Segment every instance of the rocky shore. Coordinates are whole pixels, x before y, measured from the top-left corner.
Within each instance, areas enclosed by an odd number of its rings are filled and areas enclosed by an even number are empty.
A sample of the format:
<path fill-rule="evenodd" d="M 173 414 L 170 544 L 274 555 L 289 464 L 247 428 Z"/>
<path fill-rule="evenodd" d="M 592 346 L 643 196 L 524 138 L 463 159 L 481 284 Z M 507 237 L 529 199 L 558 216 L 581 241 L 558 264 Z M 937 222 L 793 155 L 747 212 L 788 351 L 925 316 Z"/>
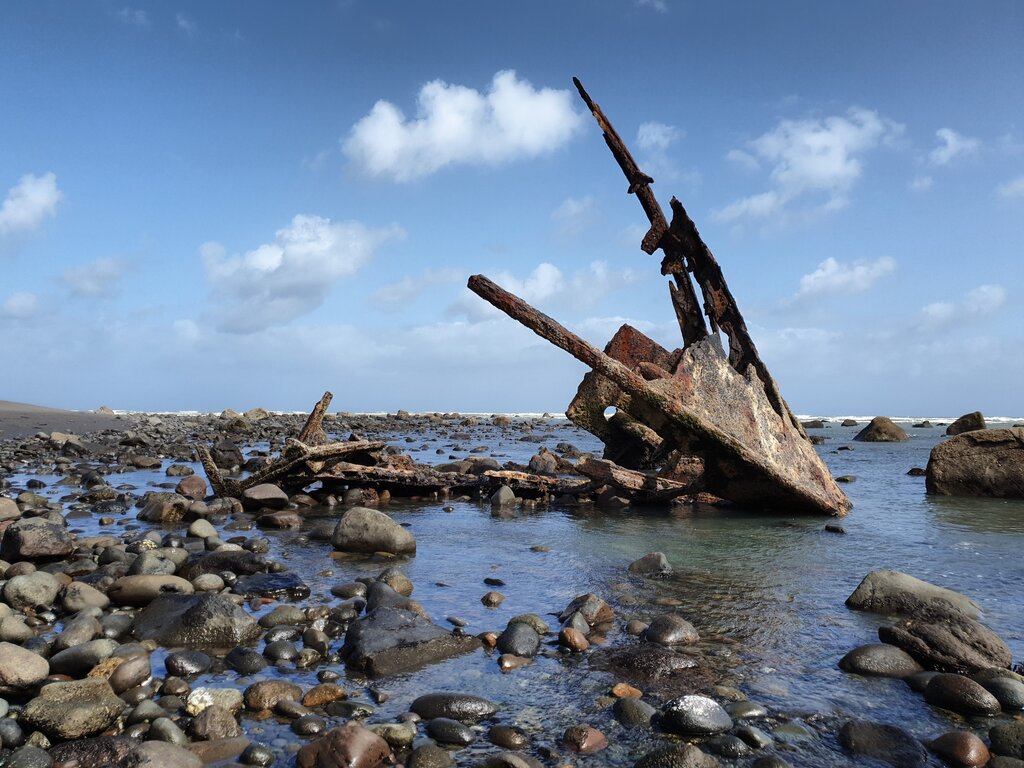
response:
<path fill-rule="evenodd" d="M 904 679 L 928 704 L 969 720 L 924 742 L 895 722 L 778 710 L 747 698 L 741 647 L 727 635 L 706 632 L 658 587 L 677 578 L 676 565 L 657 551 L 623 565 L 617 579 L 556 604 L 536 597 L 525 613 L 501 608 L 513 586 L 495 575 L 481 579 L 479 600 L 492 625 L 476 632 L 458 615 L 431 615 L 426 606 L 448 586 L 443 571 L 412 583 L 407 566 L 426 555 L 416 533 L 445 524 L 454 500 L 425 498 L 414 502 L 429 511 L 414 517 L 384 494 L 356 487 L 256 485 L 235 498 L 212 496 L 193 451 L 208 445 L 225 471 L 257 472 L 302 428 L 305 416 L 253 411 L 203 416 L 24 413 L 10 406 L 0 414 L 0 454 L 0 754 L 6 766 L 192 765 L 215 763 L 316 766 L 441 766 L 634 765 L 650 768 L 726 765 L 771 767 L 844 764 L 1024 766 L 1024 726 L 1008 715 L 1024 709 L 1024 685 L 1002 640 L 983 624 L 971 599 L 902 574 L 872 573 L 847 604 L 879 615 L 881 642 L 853 650 L 836 663 L 849 674 Z M 534 449 L 550 435 L 550 420 L 403 414 L 388 416 L 335 415 L 323 423 L 332 436 L 419 447 L 440 433 L 447 462 L 499 466 L 501 440 Z M 567 690 L 566 717 L 534 714 L 528 690 L 551 679 Z M 484 515 L 528 515 L 537 500 L 464 498 Z M 290 568 L 289 542 L 323 549 L 317 572 Z M 551 460 L 576 458 L 577 447 L 560 443 Z M 499 693 L 518 678 L 523 688 L 514 698 Z M 543 556 L 551 545 L 538 544 L 522 556 Z M 433 669 L 445 669 L 445 685 L 439 687 Z"/>

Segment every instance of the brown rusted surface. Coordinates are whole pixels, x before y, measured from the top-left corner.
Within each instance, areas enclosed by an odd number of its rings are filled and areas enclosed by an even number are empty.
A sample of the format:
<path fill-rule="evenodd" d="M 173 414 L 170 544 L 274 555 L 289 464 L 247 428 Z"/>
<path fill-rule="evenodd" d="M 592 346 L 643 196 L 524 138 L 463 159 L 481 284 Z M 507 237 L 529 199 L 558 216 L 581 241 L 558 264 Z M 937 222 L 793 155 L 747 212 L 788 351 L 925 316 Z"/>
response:
<path fill-rule="evenodd" d="M 322 397 L 311 412 L 297 439 L 303 444 L 317 446 L 327 442 L 327 437 L 322 425 L 325 414 L 333 398 L 333 394 L 328 391 Z"/>
<path fill-rule="evenodd" d="M 754 369 L 741 376 L 730 364 L 716 335 L 687 346 L 676 368 L 677 375 L 649 381 L 628 366 L 601 351 L 482 275 L 470 277 L 468 287 L 482 298 L 610 380 L 630 398 L 630 415 L 682 450 L 704 460 L 703 490 L 747 506 L 790 512 L 810 512 L 843 515 L 851 505 L 834 481 L 809 442 L 776 413 Z"/>

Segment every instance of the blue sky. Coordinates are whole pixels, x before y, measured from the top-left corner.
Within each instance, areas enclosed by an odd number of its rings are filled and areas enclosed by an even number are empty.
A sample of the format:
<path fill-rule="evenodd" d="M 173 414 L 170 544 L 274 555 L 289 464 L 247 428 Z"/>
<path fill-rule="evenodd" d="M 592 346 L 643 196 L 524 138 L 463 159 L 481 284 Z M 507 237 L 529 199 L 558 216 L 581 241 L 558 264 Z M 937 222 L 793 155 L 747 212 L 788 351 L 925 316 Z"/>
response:
<path fill-rule="evenodd" d="M 0 295 L 1 398 L 78 408 L 150 409 L 307 408 L 328 388 L 341 410 L 564 411 L 584 368 L 465 291 L 468 275 L 484 273 L 600 346 L 626 321 L 672 348 L 680 340 L 657 259 L 638 250 L 647 222 L 570 83 L 578 75 L 629 143 L 665 207 L 673 193 L 683 201 L 721 264 L 764 358 L 797 413 L 1021 415 L 1024 196 L 1024 5 L 1016 2 L 702 3 L 661 0 L 545 3 L 195 2 L 33 2 L 0 4 Z"/>

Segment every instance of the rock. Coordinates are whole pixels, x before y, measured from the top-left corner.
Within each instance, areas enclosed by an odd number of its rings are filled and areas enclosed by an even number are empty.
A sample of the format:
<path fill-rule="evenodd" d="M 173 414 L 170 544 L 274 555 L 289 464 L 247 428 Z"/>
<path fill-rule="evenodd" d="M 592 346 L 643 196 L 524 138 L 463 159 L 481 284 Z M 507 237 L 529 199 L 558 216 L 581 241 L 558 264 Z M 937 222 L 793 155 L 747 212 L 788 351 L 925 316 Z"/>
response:
<path fill-rule="evenodd" d="M 497 724 L 490 727 L 487 733 L 487 739 L 493 744 L 503 749 L 510 750 L 521 750 L 526 748 L 530 745 L 530 740 L 526 733 L 520 728 L 513 726 Z"/>
<path fill-rule="evenodd" d="M 909 619 L 891 626 L 883 626 L 878 629 L 880 641 L 902 648 L 926 668 L 944 672 L 967 673 L 990 668 L 1009 668 L 1013 656 L 1003 640 L 988 628 L 969 618 L 950 615 L 939 615 L 932 618 Z"/>
<path fill-rule="evenodd" d="M 185 477 L 179 482 L 175 488 L 176 493 L 188 499 L 195 500 L 201 500 L 205 498 L 207 494 L 207 483 L 205 479 L 197 475 L 190 475 Z"/>
<path fill-rule="evenodd" d="M 203 686 L 191 690 L 186 698 L 185 707 L 186 714 L 197 716 L 211 706 L 217 706 L 232 712 L 239 710 L 243 707 L 243 693 L 235 688 L 222 688 Z"/>
<path fill-rule="evenodd" d="M 661 725 L 667 731 L 682 735 L 698 736 L 711 735 L 732 729 L 733 723 L 727 712 L 713 699 L 699 695 L 686 695 L 667 702 L 661 712 Z"/>
<path fill-rule="evenodd" d="M 654 618 L 643 634 L 644 640 L 666 646 L 677 645 L 690 645 L 699 641 L 699 636 L 693 625 L 677 614 L 670 613 L 660 615 Z"/>
<path fill-rule="evenodd" d="M 198 556 L 194 556 L 178 571 L 177 575 L 190 581 L 202 574 L 230 572 L 238 576 L 247 575 L 267 571 L 267 564 L 263 557 L 247 550 L 238 550 L 221 550 L 205 553 Z"/>
<path fill-rule="evenodd" d="M 380 607 L 349 626 L 341 652 L 347 666 L 371 676 L 383 676 L 413 669 L 480 648 L 480 641 L 473 636 L 452 634 L 419 615 L 405 609 Z"/>
<path fill-rule="evenodd" d="M 951 731 L 928 743 L 929 749 L 936 754 L 947 764 L 961 768 L 981 768 L 987 764 L 990 758 L 990 753 L 988 748 L 978 736 L 968 731 Z"/>
<path fill-rule="evenodd" d="M 844 724 L 839 733 L 839 741 L 845 750 L 854 755 L 873 758 L 896 768 L 925 768 L 928 764 L 927 753 L 923 746 L 909 733 L 895 726 L 854 719 Z"/>
<path fill-rule="evenodd" d="M 31 573 L 14 576 L 7 581 L 3 588 L 3 599 L 14 611 L 20 611 L 26 608 L 48 607 L 54 604 L 61 585 L 57 578 L 51 574 L 43 571 L 36 571 Z"/>
<path fill-rule="evenodd" d="M 352 507 L 343 514 L 336 526 L 331 538 L 331 542 L 335 550 L 360 553 L 387 552 L 396 554 L 416 553 L 416 542 L 414 536 L 383 512 L 364 507 Z"/>
<path fill-rule="evenodd" d="M 498 705 L 475 695 L 449 692 L 436 692 L 423 695 L 414 700 L 410 706 L 410 710 L 425 720 L 429 720 L 439 717 L 443 717 L 464 722 L 477 722 L 492 717 L 498 710 Z"/>
<path fill-rule="evenodd" d="M 627 569 L 631 572 L 651 576 L 661 576 L 669 574 L 672 570 L 665 555 L 660 552 L 652 552 L 632 562 Z"/>
<path fill-rule="evenodd" d="M 591 650 L 588 659 L 591 668 L 609 672 L 616 678 L 630 680 L 639 684 L 644 688 L 659 687 L 678 681 L 684 684 L 684 692 L 689 692 L 694 689 L 689 683 L 689 676 L 699 671 L 697 662 L 692 658 L 651 642 L 606 649 Z"/>
<path fill-rule="evenodd" d="M 627 727 L 649 727 L 657 712 L 656 708 L 639 698 L 633 697 L 624 697 L 616 700 L 612 708 L 615 718 L 623 725 Z"/>
<path fill-rule="evenodd" d="M 244 462 L 244 458 L 240 449 L 232 442 L 228 440 L 221 440 L 213 445 L 211 449 L 211 455 L 215 464 L 218 468 L 230 470 L 236 467 L 240 467 Z"/>
<path fill-rule="evenodd" d="M 67 557 L 74 550 L 74 543 L 68 531 L 64 526 L 44 518 L 34 517 L 16 520 L 5 529 L 0 547 L 0 558 L 9 562 Z"/>
<path fill-rule="evenodd" d="M 148 493 L 145 499 L 145 503 L 137 515 L 138 519 L 146 522 L 159 523 L 173 523 L 181 521 L 187 512 L 192 500 L 176 493 L 162 492 Z"/>
<path fill-rule="evenodd" d="M 257 622 L 239 606 L 221 594 L 204 594 L 194 595 L 165 595 L 158 598 L 136 616 L 132 626 L 132 634 L 139 640 L 152 639 L 165 646 L 210 647 L 227 648 L 253 641 L 261 634 Z"/>
<path fill-rule="evenodd" d="M 144 652 L 124 659 L 111 674 L 108 681 L 115 693 L 120 695 L 147 682 L 152 676 L 152 672 L 149 655 Z"/>
<path fill-rule="evenodd" d="M 79 644 L 55 654 L 49 659 L 50 670 L 51 674 L 65 674 L 75 678 L 84 676 L 94 667 L 111 656 L 119 644 L 116 640 L 103 638 Z"/>
<path fill-rule="evenodd" d="M 212 658 L 201 651 L 192 650 L 188 651 L 181 651 L 168 654 L 165 659 L 165 667 L 168 674 L 180 677 L 188 677 L 208 671 L 212 665 Z"/>
<path fill-rule="evenodd" d="M 182 746 L 164 741 L 146 741 L 134 749 L 125 764 L 130 765 L 134 768 L 202 768 L 202 761 L 194 754 Z"/>
<path fill-rule="evenodd" d="M 871 420 L 869 424 L 855 436 L 852 440 L 866 442 L 901 442 L 909 440 L 907 433 L 887 417 L 879 416 Z"/>
<path fill-rule="evenodd" d="M 1018 720 L 1013 722 L 996 724 L 989 731 L 990 751 L 996 755 L 1024 760 L 1024 722 Z"/>
<path fill-rule="evenodd" d="M 279 486 L 268 483 L 263 483 L 244 490 L 241 499 L 244 507 L 249 510 L 256 510 L 264 508 L 275 509 L 283 509 L 287 507 L 289 501 L 288 496 Z"/>
<path fill-rule="evenodd" d="M 545 475 L 555 475 L 558 471 L 558 461 L 557 457 L 545 448 L 541 448 L 540 451 L 529 460 L 528 467 L 529 472 Z"/>
<path fill-rule="evenodd" d="M 937 445 L 932 449 L 926 471 L 926 491 L 930 494 L 953 496 L 973 496 L 1024 499 L 1024 428 L 978 430 L 965 433 Z"/>
<path fill-rule="evenodd" d="M 634 764 L 634 768 L 717 768 L 719 762 L 693 744 L 673 744 L 657 748 L 643 756 Z"/>
<path fill-rule="evenodd" d="M 241 675 L 246 676 L 258 673 L 267 667 L 268 663 L 264 657 L 259 652 L 252 648 L 248 648 L 239 646 L 231 650 L 225 658 L 225 663 L 232 669 Z"/>
<path fill-rule="evenodd" d="M 467 746 L 475 740 L 475 734 L 473 730 L 459 721 L 448 718 L 440 717 L 429 720 L 427 726 L 427 735 L 439 743 L 461 746 Z"/>
<path fill-rule="evenodd" d="M 576 597 L 558 616 L 560 622 L 565 622 L 575 613 L 580 613 L 590 627 L 597 624 L 612 621 L 614 617 L 614 611 L 605 601 L 595 594 L 589 593 Z"/>
<path fill-rule="evenodd" d="M 22 513 L 16 502 L 12 499 L 6 497 L 0 496 L 0 522 L 12 520 L 16 520 L 21 517 Z"/>
<path fill-rule="evenodd" d="M 417 747 L 412 752 L 406 764 L 408 768 L 450 768 L 455 765 L 455 761 L 447 750 L 435 744 L 427 742 Z"/>
<path fill-rule="evenodd" d="M 983 716 L 998 714 L 1001 710 L 1000 702 L 981 685 L 967 677 L 956 674 L 942 673 L 934 676 L 924 689 L 924 697 L 926 702 L 961 714 Z"/>
<path fill-rule="evenodd" d="M 255 683 L 247 688 L 244 693 L 244 699 L 246 708 L 253 711 L 267 710 L 272 709 L 282 700 L 298 701 L 302 698 L 302 690 L 299 686 L 284 680 L 266 680 Z"/>
<path fill-rule="evenodd" d="M 51 683 L 43 686 L 38 696 L 29 701 L 22 714 L 22 718 L 28 725 L 41 731 L 51 739 L 70 740 L 96 735 L 111 726 L 125 707 L 125 702 L 116 696 L 106 680 L 95 678 Z"/>
<path fill-rule="evenodd" d="M 7 642 L 0 642 L 0 693 L 5 694 L 18 693 L 34 687 L 43 681 L 49 673 L 49 662 L 37 654 Z"/>
<path fill-rule="evenodd" d="M 190 595 L 194 593 L 194 588 L 191 582 L 177 576 L 162 574 L 126 575 L 115 580 L 106 593 L 116 605 L 138 607 L 147 606 L 160 596 L 169 595 Z"/>
<path fill-rule="evenodd" d="M 583 632 L 573 627 L 563 627 L 559 632 L 558 639 L 559 645 L 573 652 L 581 653 L 587 650 L 590 644 Z"/>
<path fill-rule="evenodd" d="M 983 414 L 979 411 L 975 411 L 961 416 L 948 426 L 945 433 L 948 436 L 954 436 L 971 431 L 982 430 L 986 429 L 986 423 Z"/>
<path fill-rule="evenodd" d="M 584 755 L 590 755 L 608 747 L 608 740 L 600 731 L 588 725 L 577 725 L 569 727 L 563 734 L 562 742 L 570 751 Z"/>
<path fill-rule="evenodd" d="M 856 420 L 847 418 L 849 419 L 844 419 L 841 423 L 841 427 L 851 427 L 858 426 L 858 422 Z"/>
<path fill-rule="evenodd" d="M 89 584 L 75 581 L 64 588 L 61 600 L 63 608 L 70 613 L 75 613 L 84 609 L 91 608 L 106 609 L 109 605 L 110 601 L 108 596 Z"/>
<path fill-rule="evenodd" d="M 924 612 L 934 612 L 959 614 L 971 619 L 977 619 L 980 615 L 980 607 L 971 599 L 955 591 L 935 585 L 898 571 L 890 570 L 876 570 L 868 573 L 857 588 L 845 601 L 848 608 L 890 615 L 896 614 L 911 616 Z"/>
<path fill-rule="evenodd" d="M 492 508 L 497 508 L 514 506 L 517 500 L 512 489 L 505 485 L 501 485 L 498 489 L 491 497 L 490 501 Z"/>
<path fill-rule="evenodd" d="M 533 627 L 524 622 L 511 622 L 497 639 L 496 647 L 500 652 L 528 658 L 535 657 L 540 647 L 541 638 Z"/>
<path fill-rule="evenodd" d="M 987 670 L 972 675 L 972 679 L 979 683 L 997 699 L 1005 710 L 1024 710 L 1024 681 L 1012 676 L 1016 674 L 1006 670 Z"/>
<path fill-rule="evenodd" d="M 374 768 L 390 763 L 392 759 L 391 749 L 385 740 L 368 729 L 358 724 L 352 722 L 332 729 L 321 737 L 301 748 L 296 756 L 296 768 Z"/>
<path fill-rule="evenodd" d="M 121 765 L 140 742 L 121 736 L 101 736 L 62 743 L 50 748 L 50 755 L 55 763 L 82 768 L 104 768 L 108 766 Z"/>
<path fill-rule="evenodd" d="M 847 653 L 839 662 L 839 667 L 847 672 L 868 676 L 902 678 L 922 671 L 923 669 L 908 653 L 894 646 L 880 643 L 860 646 Z"/>

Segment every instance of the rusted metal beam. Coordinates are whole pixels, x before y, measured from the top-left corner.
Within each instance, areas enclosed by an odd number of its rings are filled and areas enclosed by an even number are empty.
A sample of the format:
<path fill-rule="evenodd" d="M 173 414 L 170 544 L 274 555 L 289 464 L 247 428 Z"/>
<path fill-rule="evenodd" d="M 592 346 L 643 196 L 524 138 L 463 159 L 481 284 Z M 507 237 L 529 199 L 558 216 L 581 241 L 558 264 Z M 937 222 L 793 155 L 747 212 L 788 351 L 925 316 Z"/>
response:
<path fill-rule="evenodd" d="M 326 434 L 321 426 L 327 410 L 333 398 L 332 392 L 327 391 L 314 407 L 298 436 L 298 441 L 308 445 L 318 445 L 327 441 Z"/>

